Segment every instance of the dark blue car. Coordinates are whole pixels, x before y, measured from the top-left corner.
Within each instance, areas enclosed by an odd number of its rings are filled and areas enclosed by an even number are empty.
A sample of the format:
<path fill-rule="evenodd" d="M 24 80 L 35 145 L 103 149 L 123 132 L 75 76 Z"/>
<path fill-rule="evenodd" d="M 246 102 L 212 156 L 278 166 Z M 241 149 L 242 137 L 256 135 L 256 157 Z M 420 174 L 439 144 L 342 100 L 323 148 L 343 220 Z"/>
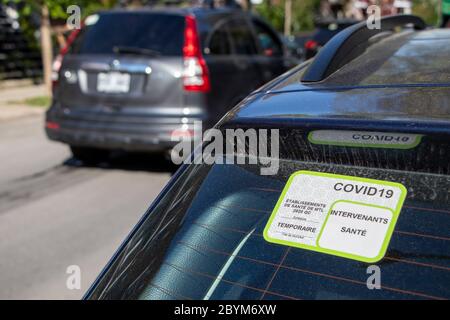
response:
<path fill-rule="evenodd" d="M 335 36 L 314 59 L 302 64 L 253 93 L 226 115 L 216 126 L 222 133 L 229 129 L 255 129 L 261 142 L 278 136 L 278 150 L 272 144 L 266 158 L 252 163 L 249 151 L 239 163 L 235 150 L 216 155 L 236 159 L 235 163 L 213 164 L 199 163 L 182 166 L 131 233 L 86 295 L 88 299 L 435 299 L 450 299 L 450 109 L 450 30 L 426 30 L 423 21 L 413 16 L 394 16 L 382 20 L 382 30 L 368 30 L 364 24 L 354 25 Z M 278 164 L 274 174 L 261 174 L 270 157 Z M 330 204 L 338 192 L 342 199 Z M 316 238 L 305 236 L 309 231 Z"/>

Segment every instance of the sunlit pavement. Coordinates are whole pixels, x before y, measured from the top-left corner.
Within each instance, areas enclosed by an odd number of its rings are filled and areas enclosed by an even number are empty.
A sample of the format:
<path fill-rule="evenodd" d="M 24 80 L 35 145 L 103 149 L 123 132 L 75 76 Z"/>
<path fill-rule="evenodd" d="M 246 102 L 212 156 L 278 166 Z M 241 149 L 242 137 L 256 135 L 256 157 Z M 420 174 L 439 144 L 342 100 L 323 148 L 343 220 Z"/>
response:
<path fill-rule="evenodd" d="M 3 121 L 7 121 L 30 116 L 37 116 L 42 115 L 45 111 L 45 109 L 40 107 L 31 107 L 23 104 L 23 100 L 28 98 L 39 97 L 47 95 L 44 85 L 31 85 L 2 87 L 0 82 L 0 125 L 2 125 Z"/>
<path fill-rule="evenodd" d="M 43 114 L 0 122 L 0 299 L 80 299 L 84 293 L 114 252 L 118 246 L 168 180 L 173 170 L 172 166 L 161 159 L 153 157 L 130 156 L 94 167 L 86 167 L 70 157 L 68 147 L 47 140 L 43 130 Z M 66 267 L 77 264 L 81 269 L 81 290 L 69 290 L 66 286 Z"/>

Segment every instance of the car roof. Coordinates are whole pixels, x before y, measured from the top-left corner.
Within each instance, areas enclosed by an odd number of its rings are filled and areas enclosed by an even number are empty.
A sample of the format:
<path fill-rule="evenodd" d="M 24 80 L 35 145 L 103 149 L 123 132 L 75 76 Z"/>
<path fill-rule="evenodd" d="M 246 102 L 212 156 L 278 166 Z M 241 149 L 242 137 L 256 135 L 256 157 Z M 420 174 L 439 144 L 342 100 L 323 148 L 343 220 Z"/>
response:
<path fill-rule="evenodd" d="M 110 10 L 100 11 L 99 14 L 104 15 L 109 15 L 129 13 L 140 14 L 159 14 L 163 15 L 184 17 L 190 15 L 195 16 L 198 24 L 198 27 L 202 37 L 206 35 L 209 30 L 220 20 L 229 17 L 233 17 L 237 18 L 242 17 L 250 17 L 253 19 L 264 22 L 259 17 L 238 8 L 228 7 L 207 8 L 203 7 L 197 7 L 193 6 L 189 7 L 163 6 L 148 6 L 150 7 L 128 8 L 117 8 Z"/>
<path fill-rule="evenodd" d="M 246 12 L 238 8 L 226 7 L 211 8 L 199 7 L 187 7 L 165 6 L 147 6 L 149 7 L 127 8 L 115 8 L 110 10 L 100 11 L 99 14 L 112 14 L 135 13 L 151 14 L 152 13 L 167 14 L 184 16 L 192 14 L 198 17 L 218 15 L 239 14 L 246 14 Z"/>
<path fill-rule="evenodd" d="M 378 123 L 376 127 L 380 128 L 380 120 L 385 124 L 389 121 L 412 121 L 408 128 L 415 128 L 414 123 L 419 127 L 422 122 L 433 122 L 435 129 L 440 128 L 450 134 L 450 51 L 450 30 L 431 29 L 423 31 L 407 31 L 387 36 L 383 35 L 362 54 L 323 80 L 316 82 L 302 82 L 301 78 L 312 61 L 308 61 L 268 84 L 255 92 L 232 111 L 221 124 L 242 123 L 261 124 L 265 123 L 303 121 L 314 119 L 332 119 L 344 123 L 343 119 L 358 120 L 361 126 L 366 125 L 361 120 Z"/>

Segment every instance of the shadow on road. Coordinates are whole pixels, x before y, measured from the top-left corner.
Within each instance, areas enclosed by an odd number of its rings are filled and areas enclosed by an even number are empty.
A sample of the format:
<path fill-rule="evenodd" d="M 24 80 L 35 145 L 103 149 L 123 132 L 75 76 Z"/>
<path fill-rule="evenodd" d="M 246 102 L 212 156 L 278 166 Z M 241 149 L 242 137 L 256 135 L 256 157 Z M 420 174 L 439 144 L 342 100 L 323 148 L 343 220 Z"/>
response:
<path fill-rule="evenodd" d="M 92 168 L 109 170 L 110 169 L 132 171 L 140 171 L 149 172 L 168 173 L 173 174 L 179 167 L 175 165 L 168 159 L 167 159 L 162 155 L 156 154 L 134 153 L 128 153 L 116 152 L 118 153 L 113 153 L 104 161 L 94 164 L 87 164 L 82 161 L 72 157 L 64 161 L 63 166 L 74 167 Z"/>

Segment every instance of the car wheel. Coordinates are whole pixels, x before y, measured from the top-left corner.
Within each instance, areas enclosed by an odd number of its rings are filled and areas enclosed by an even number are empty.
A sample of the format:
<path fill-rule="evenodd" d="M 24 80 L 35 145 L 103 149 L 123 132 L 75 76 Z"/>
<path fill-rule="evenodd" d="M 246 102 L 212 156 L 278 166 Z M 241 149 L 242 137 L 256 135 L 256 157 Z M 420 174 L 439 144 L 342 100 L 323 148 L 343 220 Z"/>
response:
<path fill-rule="evenodd" d="M 107 159 L 110 153 L 106 150 L 98 149 L 94 148 L 82 147 L 70 146 L 70 147 L 73 157 L 81 161 L 86 164 L 96 164 Z"/>

